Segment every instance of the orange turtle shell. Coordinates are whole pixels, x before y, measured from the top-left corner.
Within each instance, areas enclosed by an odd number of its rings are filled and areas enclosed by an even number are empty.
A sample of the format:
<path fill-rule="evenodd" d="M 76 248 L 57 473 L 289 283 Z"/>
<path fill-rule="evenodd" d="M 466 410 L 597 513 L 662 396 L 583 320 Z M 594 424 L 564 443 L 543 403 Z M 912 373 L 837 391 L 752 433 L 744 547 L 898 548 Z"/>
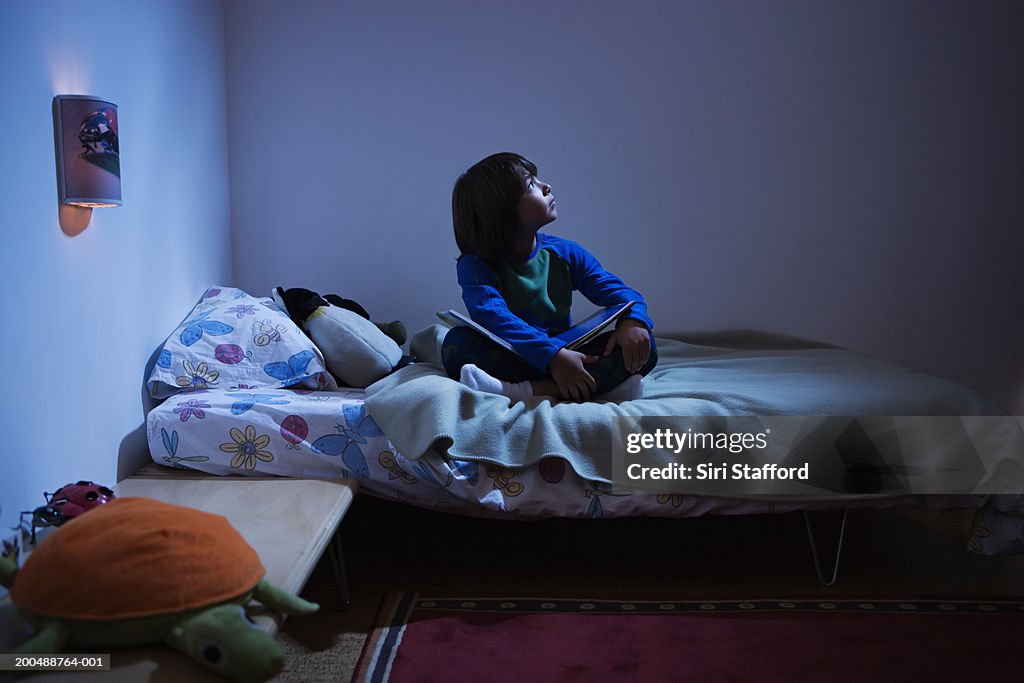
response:
<path fill-rule="evenodd" d="M 109 620 L 165 614 L 227 601 L 251 591 L 266 572 L 257 554 L 223 516 L 145 498 L 118 498 L 70 521 L 50 534 L 31 554 L 17 575 L 10 595 L 14 603 L 35 613 L 66 619 Z"/>

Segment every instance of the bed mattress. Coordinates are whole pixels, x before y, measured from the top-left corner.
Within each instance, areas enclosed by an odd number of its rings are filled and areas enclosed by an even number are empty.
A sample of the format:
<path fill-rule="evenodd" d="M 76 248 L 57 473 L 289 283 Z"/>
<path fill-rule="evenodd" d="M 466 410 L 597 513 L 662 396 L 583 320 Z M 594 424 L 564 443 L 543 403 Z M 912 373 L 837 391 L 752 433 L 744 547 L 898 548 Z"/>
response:
<path fill-rule="evenodd" d="M 150 412 L 146 425 L 152 460 L 163 466 L 194 469 L 216 475 L 268 476 L 355 479 L 364 493 L 423 507 L 473 516 L 510 518 L 668 516 L 683 517 L 710 514 L 746 514 L 862 506 L 936 509 L 985 506 L 990 496 L 882 496 L 830 500 L 776 500 L 614 491 L 611 485 L 579 476 L 563 458 L 545 458 L 535 465 L 515 470 L 474 461 L 453 459 L 432 449 L 415 460 L 406 457 L 396 449 L 366 410 L 363 390 L 345 389 L 329 392 L 298 390 L 267 390 L 256 392 L 208 390 L 174 396 Z M 1019 497 L 1004 499 L 999 509 L 1014 511 L 1020 506 Z"/>
<path fill-rule="evenodd" d="M 644 399 L 618 404 L 554 404 L 544 399 L 510 405 L 506 398 L 475 392 L 449 379 L 429 361 L 407 367 L 363 390 L 205 390 L 174 395 L 148 414 L 147 429 L 151 456 L 157 464 L 226 475 L 357 479 L 362 492 L 427 508 L 475 516 L 507 518 L 669 516 L 676 517 L 858 507 L 979 508 L 969 545 L 984 553 L 1024 552 L 1024 503 L 1019 476 L 1024 434 L 1016 421 L 1002 413 L 1003 434 L 979 448 L 979 487 L 923 491 L 917 488 L 852 496 L 825 489 L 827 495 L 743 496 L 715 491 L 645 492 L 612 485 L 600 452 L 608 425 L 629 415 L 750 416 L 788 415 L 999 416 L 1000 411 L 981 396 L 960 385 L 817 342 L 760 333 L 736 333 L 704 339 L 659 339 L 660 364 L 645 380 Z M 925 470 L 961 470 L 963 448 L 944 443 Z M 423 360 L 435 354 L 445 329 L 435 326 L 414 337 L 414 352 Z M 912 462 L 885 459 L 880 467 L 898 466 L 913 480 Z M 955 457 L 941 461 L 944 450 Z"/>

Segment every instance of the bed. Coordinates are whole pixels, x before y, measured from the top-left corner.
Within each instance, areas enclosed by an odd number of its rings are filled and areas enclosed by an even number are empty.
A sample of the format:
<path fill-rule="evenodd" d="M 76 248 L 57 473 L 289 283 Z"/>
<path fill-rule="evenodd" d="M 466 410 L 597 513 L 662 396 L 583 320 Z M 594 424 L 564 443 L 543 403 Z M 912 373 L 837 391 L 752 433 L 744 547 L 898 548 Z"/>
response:
<path fill-rule="evenodd" d="M 164 466 L 190 468 L 217 475 L 265 475 L 357 479 L 361 492 L 421 507 L 474 516 L 526 519 L 558 517 L 688 516 L 883 507 L 978 509 L 968 545 L 972 551 L 996 555 L 1024 551 L 1024 493 L 1019 472 L 1024 441 L 1019 423 L 978 394 L 959 385 L 826 344 L 762 333 L 713 333 L 658 339 L 660 363 L 644 383 L 644 399 L 618 404 L 571 404 L 541 399 L 512 405 L 503 397 L 477 393 L 447 378 L 434 362 L 444 327 L 427 328 L 414 338 L 413 351 L 423 361 L 404 368 L 363 390 L 336 387 L 313 344 L 268 300 L 258 300 L 232 288 L 211 288 L 166 343 L 149 384 L 152 395 L 166 399 L 148 414 L 147 432 L 152 460 Z M 819 426 L 824 416 L 845 416 L 843 435 L 858 416 L 921 416 L 955 421 L 957 438 L 926 448 L 925 460 L 912 461 L 893 434 L 868 436 L 870 449 L 900 485 L 837 490 L 826 485 L 799 488 L 735 490 L 694 484 L 671 490 L 635 485 L 617 476 L 611 453 L 621 425 L 686 416 L 691 425 L 758 415 L 778 426 L 797 419 Z M 282 360 L 259 358 L 251 351 L 270 331 L 298 346 L 277 350 Z M 835 449 L 814 450 L 805 460 L 838 463 Z M 882 446 L 897 443 L 900 470 Z M 231 342 L 227 327 L 244 329 L 246 338 Z M 956 473 L 955 480 L 932 478 L 933 472 Z M 237 367 L 250 360 L 257 370 Z M 967 416 L 983 420 L 972 428 Z"/>

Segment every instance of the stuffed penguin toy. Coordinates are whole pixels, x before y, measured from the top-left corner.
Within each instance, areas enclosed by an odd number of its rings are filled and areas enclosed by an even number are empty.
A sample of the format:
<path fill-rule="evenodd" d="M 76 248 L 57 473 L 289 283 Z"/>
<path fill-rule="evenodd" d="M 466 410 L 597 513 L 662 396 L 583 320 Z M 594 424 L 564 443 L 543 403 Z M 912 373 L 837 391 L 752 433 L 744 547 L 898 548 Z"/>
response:
<path fill-rule="evenodd" d="M 367 318 L 362 307 L 354 302 L 330 294 L 346 307 L 335 305 L 314 291 L 298 288 L 285 289 L 278 287 L 272 291 L 272 298 L 304 331 L 322 352 L 328 369 L 338 381 L 348 386 L 364 388 L 389 374 L 402 361 L 402 351 L 398 343 Z M 388 323 L 394 330 L 405 341 L 405 327 L 400 323 Z M 355 306 L 360 312 L 349 309 Z"/>
<path fill-rule="evenodd" d="M 387 323 L 372 321 L 382 332 L 393 340 L 400 346 L 405 344 L 407 337 L 407 332 L 404 324 L 400 321 L 392 321 Z M 370 315 L 360 304 L 353 300 L 343 298 L 336 294 L 326 294 L 322 296 L 327 302 L 335 306 L 355 312 L 364 318 L 370 321 Z"/>

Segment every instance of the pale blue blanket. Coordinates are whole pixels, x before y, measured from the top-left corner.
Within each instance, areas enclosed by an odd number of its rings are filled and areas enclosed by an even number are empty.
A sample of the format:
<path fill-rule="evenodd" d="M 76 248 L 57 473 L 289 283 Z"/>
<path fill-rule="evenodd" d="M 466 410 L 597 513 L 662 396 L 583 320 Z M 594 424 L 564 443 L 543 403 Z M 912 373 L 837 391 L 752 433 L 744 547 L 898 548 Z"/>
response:
<path fill-rule="evenodd" d="M 475 460 L 510 468 L 528 467 L 551 455 L 562 457 L 584 478 L 605 482 L 612 481 L 612 464 L 607 454 L 610 445 L 621 439 L 622 418 L 689 416 L 711 420 L 716 416 L 1006 415 L 978 393 L 955 383 L 840 348 L 809 341 L 751 332 L 687 335 L 687 342 L 658 337 L 659 364 L 645 380 L 642 399 L 620 403 L 553 403 L 545 398 L 510 405 L 508 398 L 474 391 L 449 378 L 436 366 L 422 362 L 405 368 L 367 388 L 366 408 L 401 454 L 414 460 L 433 447 L 457 460 Z M 441 328 L 419 334 L 421 347 L 425 337 L 435 342 L 444 333 Z"/>

